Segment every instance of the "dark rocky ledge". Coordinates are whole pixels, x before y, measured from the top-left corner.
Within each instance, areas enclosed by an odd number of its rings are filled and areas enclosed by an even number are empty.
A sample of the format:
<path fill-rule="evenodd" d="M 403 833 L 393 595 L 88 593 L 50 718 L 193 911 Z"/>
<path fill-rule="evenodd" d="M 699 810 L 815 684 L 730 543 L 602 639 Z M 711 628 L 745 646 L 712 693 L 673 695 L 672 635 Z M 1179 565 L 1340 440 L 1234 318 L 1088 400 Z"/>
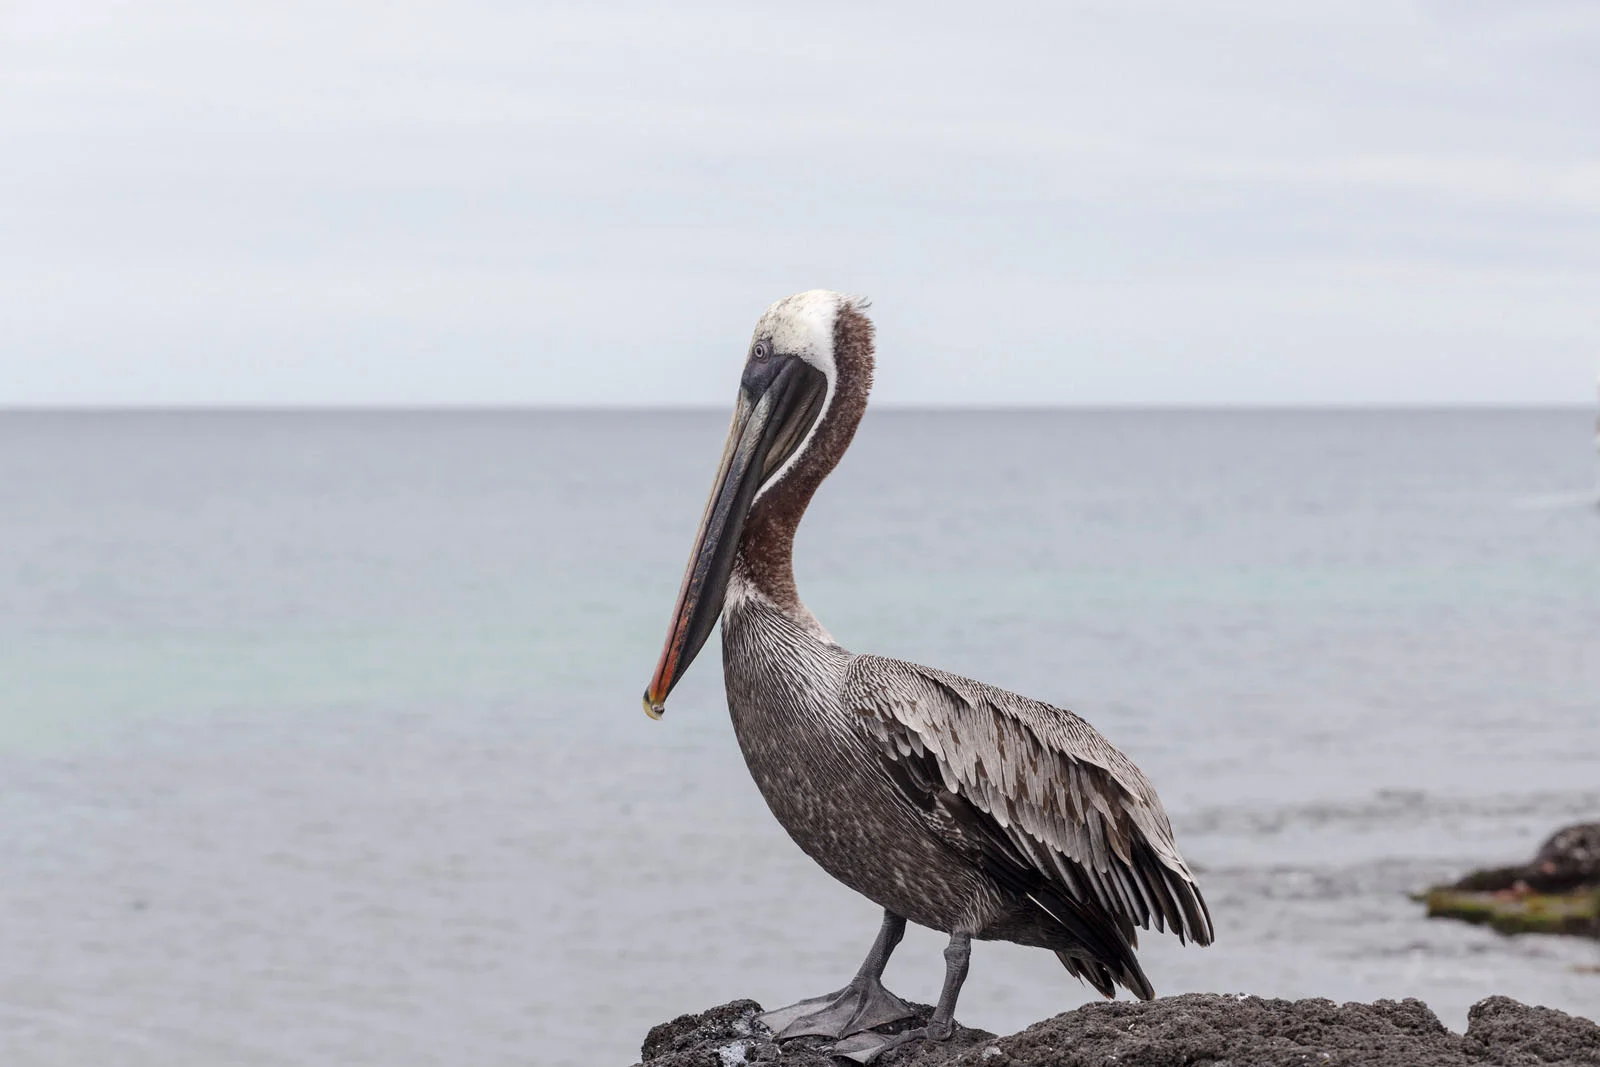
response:
<path fill-rule="evenodd" d="M 1600 822 L 1567 826 L 1546 839 L 1532 860 L 1521 865 L 1475 870 L 1450 885 L 1433 886 L 1415 898 L 1426 903 L 1429 917 L 1448 918 L 1489 925 L 1504 934 L 1543 933 L 1600 937 Z"/>
<path fill-rule="evenodd" d="M 1532 860 L 1519 866 L 1481 870 L 1470 873 L 1449 888 L 1466 891 L 1496 891 L 1519 890 L 1545 894 L 1558 894 L 1600 889 L 1600 822 L 1573 824 L 1558 830 L 1543 842 Z"/>
<path fill-rule="evenodd" d="M 888 1052 L 877 1064 L 892 1067 L 1285 1067 L 1298 1064 L 1337 1067 L 1456 1067 L 1460 1065 L 1600 1065 L 1600 1025 L 1551 1009 L 1526 1006 L 1505 997 L 1486 998 L 1471 1009 L 1465 1035 L 1449 1031 L 1423 1002 L 1413 999 L 1337 1005 L 1323 998 L 1292 1001 L 1243 995 L 1185 994 L 1144 1003 L 1120 1001 L 1091 1004 L 1044 1021 L 1006 1038 L 962 1027 L 948 1042 L 919 1042 Z M 838 1067 L 843 1063 L 825 1055 L 822 1039 L 802 1038 L 778 1047 L 755 1017 L 762 1008 L 753 1001 L 741 1000 L 656 1026 L 644 1041 L 641 1067 L 735 1067 L 743 1063 L 770 1063 L 786 1067 Z"/>

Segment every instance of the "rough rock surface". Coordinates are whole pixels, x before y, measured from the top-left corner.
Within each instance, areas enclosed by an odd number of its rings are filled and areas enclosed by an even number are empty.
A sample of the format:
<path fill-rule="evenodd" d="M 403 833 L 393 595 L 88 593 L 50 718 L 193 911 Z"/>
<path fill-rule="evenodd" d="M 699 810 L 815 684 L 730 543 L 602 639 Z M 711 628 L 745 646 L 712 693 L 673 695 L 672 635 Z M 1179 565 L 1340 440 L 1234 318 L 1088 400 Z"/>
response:
<path fill-rule="evenodd" d="M 738 1000 L 695 1015 L 687 1015 L 652 1028 L 641 1049 L 642 1067 L 734 1067 L 742 1063 L 778 1063 L 781 1055 L 781 1067 L 849 1067 L 848 1061 L 834 1059 L 821 1049 L 830 1042 L 823 1038 L 805 1037 L 785 1042 L 781 1048 L 771 1040 L 770 1032 L 754 1018 L 764 1009 L 753 1000 Z M 982 1048 L 995 1039 L 991 1033 L 959 1026 L 948 1042 L 917 1042 L 885 1054 L 872 1067 L 931 1067 L 952 1062 L 963 1051 Z M 914 1004 L 919 1014 L 901 1023 L 879 1028 L 880 1032 L 893 1033 L 925 1024 L 933 1008 Z M 993 1057 L 983 1063 L 994 1064 Z"/>
<path fill-rule="evenodd" d="M 1415 999 L 1337 1005 L 1323 998 L 1291 1001 L 1242 995 L 1188 994 L 1145 1002 L 1102 1002 L 1064 1013 L 1006 1038 L 963 1028 L 948 1042 L 918 1042 L 890 1052 L 877 1062 L 885 1067 L 1290 1067 L 1296 1065 L 1383 1067 L 1535 1067 L 1540 1064 L 1600 1067 L 1600 1025 L 1555 1010 L 1524 1005 L 1504 997 L 1491 997 L 1472 1007 L 1464 1036 L 1446 1029 L 1426 1005 Z M 753 1001 L 741 1000 L 656 1026 L 643 1043 L 641 1067 L 733 1067 L 745 1063 L 772 1063 L 787 1067 L 839 1067 L 826 1053 L 821 1039 L 803 1038 L 778 1047 L 755 1017 L 762 1009 Z"/>

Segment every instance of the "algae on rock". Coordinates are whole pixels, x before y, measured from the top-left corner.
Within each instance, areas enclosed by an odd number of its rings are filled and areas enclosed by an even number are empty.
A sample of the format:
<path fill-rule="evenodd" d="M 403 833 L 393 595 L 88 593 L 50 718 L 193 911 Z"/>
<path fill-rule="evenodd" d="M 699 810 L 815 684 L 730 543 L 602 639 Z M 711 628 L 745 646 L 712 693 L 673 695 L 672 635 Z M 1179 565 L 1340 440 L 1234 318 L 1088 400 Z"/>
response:
<path fill-rule="evenodd" d="M 1452 887 L 1436 887 L 1425 894 L 1428 916 L 1459 919 L 1470 923 L 1487 925 L 1504 934 L 1541 933 L 1600 937 L 1600 891 L 1558 894 L 1519 893 L 1512 891 L 1488 892 L 1463 891 Z"/>

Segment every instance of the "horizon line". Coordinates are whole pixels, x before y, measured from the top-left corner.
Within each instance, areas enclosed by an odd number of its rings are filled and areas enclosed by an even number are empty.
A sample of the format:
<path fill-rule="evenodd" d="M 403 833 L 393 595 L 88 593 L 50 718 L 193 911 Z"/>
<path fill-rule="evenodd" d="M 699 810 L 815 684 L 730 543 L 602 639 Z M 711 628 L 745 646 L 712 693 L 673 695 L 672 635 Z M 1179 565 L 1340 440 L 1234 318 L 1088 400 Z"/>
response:
<path fill-rule="evenodd" d="M 17 404 L 0 403 L 0 416 L 59 414 L 354 414 L 674 414 L 727 413 L 727 404 L 426 403 L 408 404 L 370 403 L 219 403 L 171 404 L 119 403 Z M 929 413 L 1224 413 L 1317 412 L 1340 413 L 1364 412 L 1589 411 L 1590 405 L 1574 403 L 1475 401 L 1368 401 L 1337 403 L 1284 402 L 1280 403 L 980 403 L 974 404 L 878 402 L 871 409 L 880 412 Z"/>

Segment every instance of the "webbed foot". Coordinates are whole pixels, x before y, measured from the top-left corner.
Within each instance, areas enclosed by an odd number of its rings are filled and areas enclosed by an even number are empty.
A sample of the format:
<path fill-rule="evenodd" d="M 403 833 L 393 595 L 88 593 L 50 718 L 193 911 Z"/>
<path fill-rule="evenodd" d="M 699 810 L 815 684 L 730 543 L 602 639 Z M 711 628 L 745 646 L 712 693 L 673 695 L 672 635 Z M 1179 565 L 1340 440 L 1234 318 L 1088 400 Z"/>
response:
<path fill-rule="evenodd" d="M 874 1032 L 857 1033 L 838 1042 L 826 1050 L 829 1055 L 850 1060 L 863 1065 L 871 1064 L 886 1052 L 911 1042 L 928 1038 L 929 1034 L 927 1028 L 917 1028 L 897 1034 L 887 1035 Z"/>
<path fill-rule="evenodd" d="M 758 1019 L 773 1031 L 775 1040 L 781 1041 L 808 1035 L 840 1038 L 915 1015 L 913 1008 L 888 990 L 876 979 L 858 977 L 842 990 L 830 995 L 806 1000 L 762 1014 Z"/>

